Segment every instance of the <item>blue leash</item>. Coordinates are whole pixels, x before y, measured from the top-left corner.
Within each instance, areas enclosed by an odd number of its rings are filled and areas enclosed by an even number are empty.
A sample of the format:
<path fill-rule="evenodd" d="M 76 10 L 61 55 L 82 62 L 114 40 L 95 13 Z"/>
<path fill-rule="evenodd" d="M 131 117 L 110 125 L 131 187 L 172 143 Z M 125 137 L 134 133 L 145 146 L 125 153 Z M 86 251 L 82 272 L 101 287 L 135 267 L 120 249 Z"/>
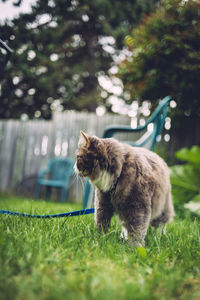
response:
<path fill-rule="evenodd" d="M 28 217 L 31 218 L 53 218 L 66 217 L 75 216 L 86 215 L 94 213 L 94 208 L 89 208 L 91 209 L 86 209 L 75 211 L 63 213 L 58 214 L 44 215 L 35 215 L 23 213 L 15 212 L 4 210 L 0 210 L 0 214 L 6 214 L 14 216 Z"/>

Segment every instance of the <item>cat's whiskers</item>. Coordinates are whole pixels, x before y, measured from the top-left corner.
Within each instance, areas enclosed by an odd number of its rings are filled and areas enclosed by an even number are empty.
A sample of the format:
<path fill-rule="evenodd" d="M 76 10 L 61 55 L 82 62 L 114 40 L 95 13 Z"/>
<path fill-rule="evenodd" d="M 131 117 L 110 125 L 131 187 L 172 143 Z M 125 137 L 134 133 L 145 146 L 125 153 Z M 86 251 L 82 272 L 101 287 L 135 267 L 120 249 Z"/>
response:
<path fill-rule="evenodd" d="M 82 191 L 84 191 L 84 187 L 85 183 L 84 185 L 84 179 L 81 177 L 76 173 L 73 174 L 74 180 L 75 182 L 76 180 L 77 190 L 78 188 L 79 181 L 81 183 Z"/>
<path fill-rule="evenodd" d="M 81 181 L 82 191 L 84 191 L 85 183 L 83 177 L 80 177 L 79 175 L 80 183 Z"/>

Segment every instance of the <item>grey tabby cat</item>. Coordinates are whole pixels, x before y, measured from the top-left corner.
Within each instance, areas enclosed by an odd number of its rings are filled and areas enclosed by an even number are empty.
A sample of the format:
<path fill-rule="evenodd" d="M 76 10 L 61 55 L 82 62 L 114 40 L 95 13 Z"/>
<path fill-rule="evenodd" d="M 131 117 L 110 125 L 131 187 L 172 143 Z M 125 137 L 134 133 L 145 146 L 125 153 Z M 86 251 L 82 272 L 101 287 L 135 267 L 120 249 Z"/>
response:
<path fill-rule="evenodd" d="M 95 186 L 95 222 L 96 226 L 106 232 L 114 212 L 118 215 L 120 221 L 122 226 L 122 236 L 131 241 L 137 246 L 144 245 L 144 241 L 147 230 L 150 223 L 154 226 L 172 221 L 174 214 L 174 210 L 171 198 L 171 188 L 168 168 L 165 162 L 156 154 L 146 149 L 142 148 L 132 147 L 127 144 L 118 142 L 116 139 L 111 138 L 105 139 L 101 139 L 95 136 L 89 136 L 81 131 L 77 156 L 77 160 L 73 169 L 81 176 L 88 176 L 90 180 Z"/>

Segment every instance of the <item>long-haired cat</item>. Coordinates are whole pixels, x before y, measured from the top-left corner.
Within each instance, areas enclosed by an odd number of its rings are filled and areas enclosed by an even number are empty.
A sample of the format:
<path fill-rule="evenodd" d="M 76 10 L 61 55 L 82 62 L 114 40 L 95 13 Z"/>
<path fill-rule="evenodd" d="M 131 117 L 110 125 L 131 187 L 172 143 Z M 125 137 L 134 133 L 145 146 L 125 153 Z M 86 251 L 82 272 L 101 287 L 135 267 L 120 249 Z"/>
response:
<path fill-rule="evenodd" d="M 90 136 L 81 131 L 76 163 L 73 169 L 81 176 L 88 176 L 90 180 L 95 186 L 95 223 L 98 228 L 103 229 L 105 233 L 115 212 L 118 216 L 122 226 L 122 235 L 132 241 L 136 246 L 143 245 L 147 229 L 150 223 L 155 227 L 160 223 L 164 224 L 171 221 L 174 215 L 174 211 L 171 196 L 171 190 L 168 167 L 164 161 L 156 154 L 146 149 L 137 147 L 132 147 L 128 144 L 122 143 L 113 138 L 101 139 L 95 136 Z"/>

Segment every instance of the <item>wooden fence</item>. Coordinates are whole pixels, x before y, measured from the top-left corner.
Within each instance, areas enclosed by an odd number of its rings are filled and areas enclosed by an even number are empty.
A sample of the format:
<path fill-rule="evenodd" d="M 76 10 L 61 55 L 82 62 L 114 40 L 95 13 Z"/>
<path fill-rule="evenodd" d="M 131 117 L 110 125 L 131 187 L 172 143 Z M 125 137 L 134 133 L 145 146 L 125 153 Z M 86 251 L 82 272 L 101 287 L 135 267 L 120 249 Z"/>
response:
<path fill-rule="evenodd" d="M 23 194 L 33 196 L 38 171 L 45 166 L 49 159 L 55 156 L 68 156 L 75 160 L 75 154 L 81 129 L 89 134 L 101 137 L 105 128 L 112 124 L 120 124 L 129 125 L 131 121 L 129 117 L 116 115 L 107 114 L 100 117 L 95 114 L 82 112 L 67 111 L 63 113 L 56 113 L 51 121 L 34 120 L 25 122 L 16 120 L 12 120 L 0 121 L 0 191 L 9 192 L 17 192 Z M 83 189 L 79 189 L 81 184 L 76 182 L 71 184 L 70 195 L 75 199 L 81 199 Z"/>

